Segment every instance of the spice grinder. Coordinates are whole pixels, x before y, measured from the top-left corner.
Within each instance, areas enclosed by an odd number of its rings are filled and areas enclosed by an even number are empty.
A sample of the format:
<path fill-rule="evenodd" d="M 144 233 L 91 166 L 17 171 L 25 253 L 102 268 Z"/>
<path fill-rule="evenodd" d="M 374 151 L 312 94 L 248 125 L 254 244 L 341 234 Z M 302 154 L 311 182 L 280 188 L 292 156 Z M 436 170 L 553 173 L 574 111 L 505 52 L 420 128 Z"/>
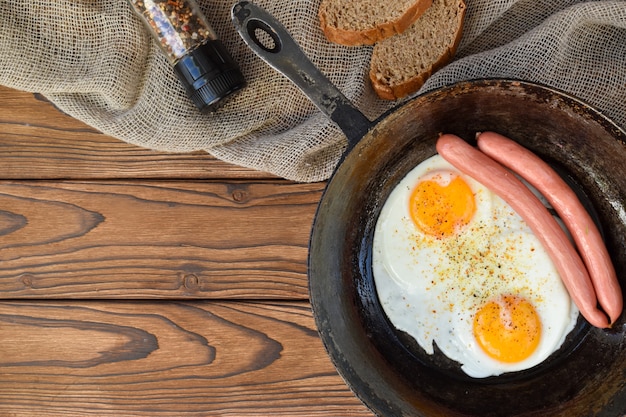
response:
<path fill-rule="evenodd" d="M 246 83 L 238 65 L 213 30 L 195 0 L 128 0 L 135 11 L 141 18 L 160 48 L 168 59 L 190 98 L 199 110 L 205 113 L 215 110 L 221 99 L 244 87 Z"/>

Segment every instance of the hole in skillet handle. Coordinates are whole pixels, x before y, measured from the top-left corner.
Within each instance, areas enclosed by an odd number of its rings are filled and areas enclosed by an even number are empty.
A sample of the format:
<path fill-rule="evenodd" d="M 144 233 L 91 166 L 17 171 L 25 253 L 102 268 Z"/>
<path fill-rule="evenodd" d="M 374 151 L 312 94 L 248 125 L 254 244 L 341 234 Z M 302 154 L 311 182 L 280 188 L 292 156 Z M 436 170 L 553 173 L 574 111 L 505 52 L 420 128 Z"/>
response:
<path fill-rule="evenodd" d="M 248 21 L 246 28 L 251 39 L 261 48 L 267 52 L 272 53 L 278 53 L 282 50 L 282 45 L 278 36 L 265 22 L 256 19 L 252 19 Z"/>

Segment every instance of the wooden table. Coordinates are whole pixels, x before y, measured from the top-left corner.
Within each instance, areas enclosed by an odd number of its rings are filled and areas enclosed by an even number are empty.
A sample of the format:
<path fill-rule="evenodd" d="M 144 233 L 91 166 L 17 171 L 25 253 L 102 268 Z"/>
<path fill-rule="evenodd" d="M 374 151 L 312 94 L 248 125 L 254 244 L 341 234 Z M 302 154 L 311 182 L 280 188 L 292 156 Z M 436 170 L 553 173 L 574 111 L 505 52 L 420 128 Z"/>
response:
<path fill-rule="evenodd" d="M 319 339 L 308 301 L 306 265 L 308 235 L 324 184 L 298 184 L 221 162 L 203 153 L 170 154 L 138 148 L 102 134 L 64 114 L 40 96 L 0 86 L 0 416 L 371 416 L 335 371 Z"/>

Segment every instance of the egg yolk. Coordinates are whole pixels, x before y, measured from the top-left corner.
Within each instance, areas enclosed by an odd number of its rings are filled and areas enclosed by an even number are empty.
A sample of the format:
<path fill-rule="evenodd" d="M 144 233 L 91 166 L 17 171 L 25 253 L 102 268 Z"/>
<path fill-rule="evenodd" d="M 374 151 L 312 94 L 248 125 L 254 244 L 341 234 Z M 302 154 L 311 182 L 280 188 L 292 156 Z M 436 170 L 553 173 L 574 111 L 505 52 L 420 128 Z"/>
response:
<path fill-rule="evenodd" d="M 426 234 L 440 238 L 448 237 L 456 234 L 457 230 L 470 222 L 476 210 L 473 192 L 467 183 L 460 176 L 456 176 L 446 185 L 442 185 L 434 179 L 425 180 L 418 183 L 411 193 L 410 200 L 410 213 L 413 221 L 419 229 Z"/>
<path fill-rule="evenodd" d="M 529 357 L 538 346 L 541 335 L 541 322 L 535 309 L 529 301 L 519 296 L 507 295 L 495 301 L 491 301 L 482 306 L 474 318 L 473 329 L 474 335 L 480 347 L 491 357 L 502 362 L 512 363 L 521 361 Z"/>

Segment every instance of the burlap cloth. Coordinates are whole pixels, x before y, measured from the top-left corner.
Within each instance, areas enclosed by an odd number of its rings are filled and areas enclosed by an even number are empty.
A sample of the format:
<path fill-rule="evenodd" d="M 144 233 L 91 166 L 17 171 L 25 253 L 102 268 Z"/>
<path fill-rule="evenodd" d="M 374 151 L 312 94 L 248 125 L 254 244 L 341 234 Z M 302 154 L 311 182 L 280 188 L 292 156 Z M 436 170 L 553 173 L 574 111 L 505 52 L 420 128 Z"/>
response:
<path fill-rule="evenodd" d="M 323 180 L 329 177 L 345 146 L 344 135 L 317 110 L 297 88 L 255 56 L 237 35 L 231 22 L 230 13 L 234 0 L 198 0 L 200 5 L 216 32 L 239 63 L 249 84 L 214 114 L 201 115 L 187 98 L 171 67 L 125 0 L 0 0 L 0 84 L 23 90 L 42 93 L 63 111 L 107 134 L 143 147 L 175 152 L 204 150 L 222 160 L 304 182 Z M 434 75 L 419 92 L 424 92 L 456 81 L 484 77 L 509 77 L 543 83 L 566 91 L 593 105 L 622 127 L 626 127 L 626 1 L 520 0 L 466 0 L 468 5 L 463 37 L 454 62 Z M 372 91 L 367 77 L 371 47 L 346 47 L 330 44 L 320 31 L 317 16 L 319 0 L 257 0 L 258 4 L 266 8 L 285 25 L 310 58 L 351 101 L 372 120 L 397 103 L 378 100 Z"/>

